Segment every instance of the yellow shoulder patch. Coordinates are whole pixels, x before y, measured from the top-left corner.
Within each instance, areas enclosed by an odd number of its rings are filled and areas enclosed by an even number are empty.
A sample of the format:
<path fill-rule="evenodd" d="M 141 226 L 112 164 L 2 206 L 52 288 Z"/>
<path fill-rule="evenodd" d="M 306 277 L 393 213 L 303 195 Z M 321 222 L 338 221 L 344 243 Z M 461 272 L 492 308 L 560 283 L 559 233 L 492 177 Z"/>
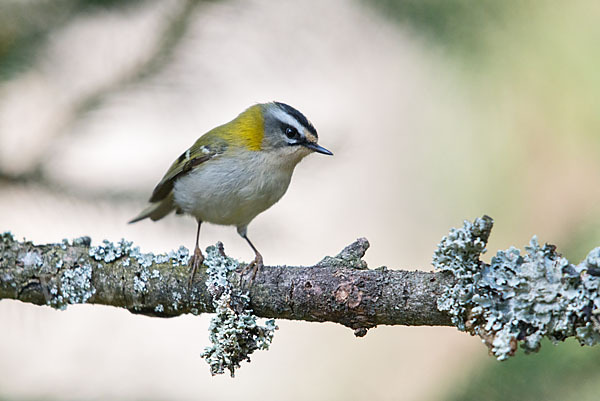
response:
<path fill-rule="evenodd" d="M 248 108 L 232 121 L 224 126 L 224 129 L 226 126 L 225 134 L 228 138 L 228 142 L 236 146 L 244 147 L 249 150 L 256 151 L 261 150 L 263 137 L 264 137 L 264 120 L 261 106 L 258 104 Z"/>

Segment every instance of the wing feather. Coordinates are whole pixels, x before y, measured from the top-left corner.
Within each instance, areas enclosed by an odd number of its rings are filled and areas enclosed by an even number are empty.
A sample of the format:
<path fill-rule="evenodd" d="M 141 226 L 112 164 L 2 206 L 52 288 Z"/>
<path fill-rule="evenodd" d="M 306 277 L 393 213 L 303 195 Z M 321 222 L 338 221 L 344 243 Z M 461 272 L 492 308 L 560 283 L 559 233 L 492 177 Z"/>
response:
<path fill-rule="evenodd" d="M 170 194 L 177 179 L 185 175 L 203 163 L 222 153 L 226 150 L 227 146 L 225 141 L 215 136 L 213 130 L 200 138 L 173 163 L 165 175 L 155 188 L 149 200 L 151 202 L 157 202 L 163 200 Z"/>
<path fill-rule="evenodd" d="M 176 181 L 181 177 L 189 173 L 211 159 L 218 156 L 227 150 L 228 144 L 224 138 L 227 134 L 231 122 L 212 130 L 202 136 L 187 150 L 176 160 L 172 164 L 164 176 L 154 189 L 152 194 L 149 200 L 151 204 L 130 222 L 131 223 L 147 218 L 154 220 L 160 219 L 174 210 L 179 214 L 183 213 L 174 202 L 173 188 Z"/>

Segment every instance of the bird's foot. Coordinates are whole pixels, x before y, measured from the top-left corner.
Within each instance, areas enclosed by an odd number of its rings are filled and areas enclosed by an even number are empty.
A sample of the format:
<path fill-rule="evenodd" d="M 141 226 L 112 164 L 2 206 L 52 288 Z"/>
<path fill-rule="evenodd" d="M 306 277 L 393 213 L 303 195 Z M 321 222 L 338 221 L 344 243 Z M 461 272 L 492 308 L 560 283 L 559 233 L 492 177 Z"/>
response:
<path fill-rule="evenodd" d="M 242 278 L 245 274 L 245 273 L 251 270 L 252 274 L 248 282 L 248 285 L 252 285 L 254 279 L 259 269 L 260 269 L 264 266 L 263 261 L 262 255 L 259 253 L 257 253 L 255 259 L 249 264 L 245 266 L 241 273 Z"/>
<path fill-rule="evenodd" d="M 191 288 L 195 274 L 198 269 L 202 264 L 204 260 L 204 257 L 199 247 L 195 247 L 194 255 L 190 263 L 190 271 L 188 283 L 188 287 L 190 287 Z"/>

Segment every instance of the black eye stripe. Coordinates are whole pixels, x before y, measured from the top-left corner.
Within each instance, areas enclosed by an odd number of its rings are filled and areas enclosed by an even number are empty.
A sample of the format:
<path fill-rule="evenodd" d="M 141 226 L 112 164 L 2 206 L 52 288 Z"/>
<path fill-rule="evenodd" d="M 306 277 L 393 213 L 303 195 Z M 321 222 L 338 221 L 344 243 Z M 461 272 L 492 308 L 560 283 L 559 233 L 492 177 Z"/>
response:
<path fill-rule="evenodd" d="M 302 113 L 296 109 L 284 103 L 278 102 L 274 102 L 278 107 L 294 118 L 306 129 L 316 137 L 318 137 L 316 129 L 314 127 Z"/>

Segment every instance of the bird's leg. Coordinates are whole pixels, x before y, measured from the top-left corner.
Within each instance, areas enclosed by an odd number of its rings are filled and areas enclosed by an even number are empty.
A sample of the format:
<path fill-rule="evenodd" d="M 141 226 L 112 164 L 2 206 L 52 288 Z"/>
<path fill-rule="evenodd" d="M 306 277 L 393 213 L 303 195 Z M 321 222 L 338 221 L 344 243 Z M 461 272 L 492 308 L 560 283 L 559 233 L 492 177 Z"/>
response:
<path fill-rule="evenodd" d="M 198 220 L 197 232 L 196 239 L 194 254 L 191 262 L 191 266 L 188 284 L 189 287 L 191 287 L 193 282 L 194 277 L 197 270 L 204 261 L 204 257 L 199 246 L 199 238 L 201 225 L 202 221 Z"/>
<path fill-rule="evenodd" d="M 256 275 L 258 270 L 263 267 L 263 258 L 260 253 L 245 234 L 241 235 L 248 243 L 252 249 L 255 253 L 255 259 L 249 264 L 245 267 L 241 273 L 242 277 L 246 272 L 252 268 L 252 275 L 250 279 L 250 284 L 252 283 Z"/>

